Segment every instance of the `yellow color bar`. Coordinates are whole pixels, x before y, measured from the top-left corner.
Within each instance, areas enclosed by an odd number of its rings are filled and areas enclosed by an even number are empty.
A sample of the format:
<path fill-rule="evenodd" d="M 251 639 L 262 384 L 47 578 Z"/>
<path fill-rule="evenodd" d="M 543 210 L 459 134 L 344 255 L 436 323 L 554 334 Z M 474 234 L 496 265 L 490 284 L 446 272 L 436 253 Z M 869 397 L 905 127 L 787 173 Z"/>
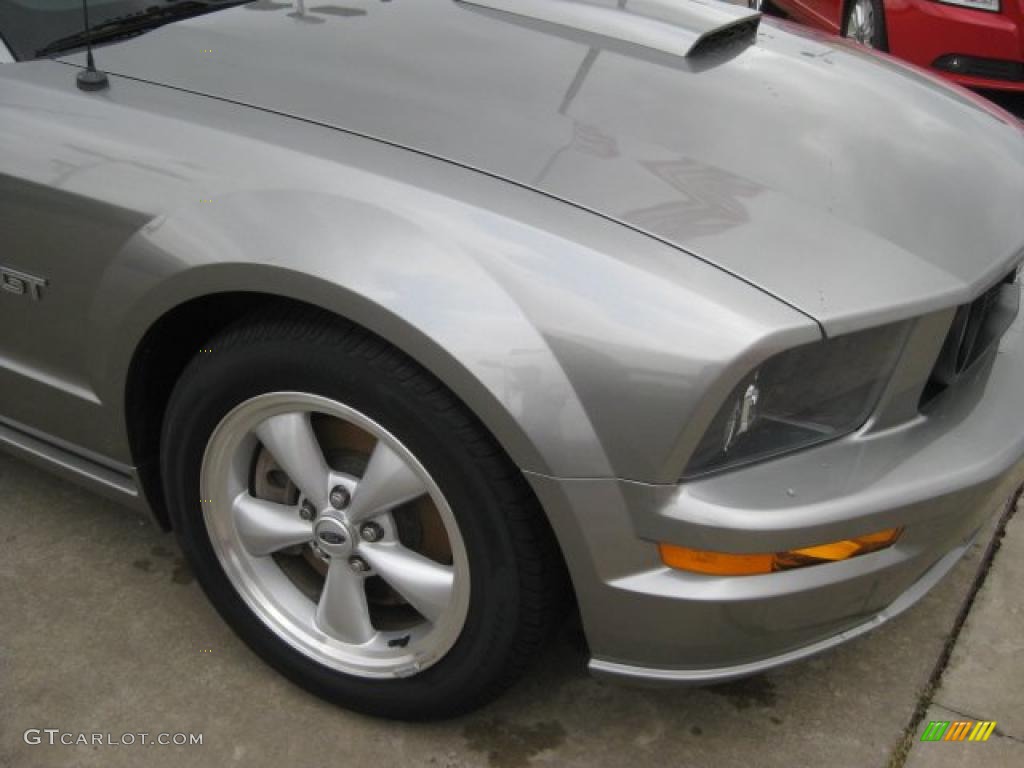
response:
<path fill-rule="evenodd" d="M 970 741 L 987 741 L 991 735 L 996 725 L 996 721 L 979 721 L 975 726 L 968 739 Z"/>
<path fill-rule="evenodd" d="M 893 528 L 855 538 L 804 548 L 774 553 L 754 554 L 736 554 L 694 549 L 665 543 L 659 543 L 659 550 L 663 563 L 672 568 L 710 575 L 747 575 L 764 574 L 828 562 L 840 561 L 889 547 L 894 543 L 902 532 L 903 528 Z"/>

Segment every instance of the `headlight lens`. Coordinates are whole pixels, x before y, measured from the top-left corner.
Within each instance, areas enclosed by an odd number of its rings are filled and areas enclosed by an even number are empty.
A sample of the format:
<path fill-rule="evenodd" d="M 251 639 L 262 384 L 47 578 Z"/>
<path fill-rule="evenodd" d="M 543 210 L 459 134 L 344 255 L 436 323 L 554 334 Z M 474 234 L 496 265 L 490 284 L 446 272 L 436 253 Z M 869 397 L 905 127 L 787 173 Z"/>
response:
<path fill-rule="evenodd" d="M 896 363 L 906 335 L 906 325 L 897 324 L 828 339 L 792 349 L 772 357 L 740 382 L 731 393 L 709 427 L 689 462 L 684 479 L 792 451 L 848 434 L 864 425 Z"/>
<path fill-rule="evenodd" d="M 1001 4 L 1000 0 L 937 0 L 944 4 L 977 9 L 988 11 L 997 12 L 1001 11 Z"/>

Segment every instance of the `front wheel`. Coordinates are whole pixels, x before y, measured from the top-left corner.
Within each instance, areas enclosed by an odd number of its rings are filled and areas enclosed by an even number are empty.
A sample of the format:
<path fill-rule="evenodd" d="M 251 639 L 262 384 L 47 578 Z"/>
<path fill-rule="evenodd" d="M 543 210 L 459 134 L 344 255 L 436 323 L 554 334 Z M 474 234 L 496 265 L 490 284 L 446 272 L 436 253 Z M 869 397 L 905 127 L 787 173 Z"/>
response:
<path fill-rule="evenodd" d="M 165 491 L 175 530 L 196 577 L 222 616 L 255 651 L 297 683 L 323 697 L 369 714 L 408 719 L 447 717 L 490 700 L 521 673 L 551 627 L 560 590 L 551 535 L 521 476 L 475 419 L 439 382 L 388 345 L 362 330 L 325 316 L 246 323 L 209 342 L 177 383 L 166 416 L 162 445 Z"/>
<path fill-rule="evenodd" d="M 843 27 L 843 36 L 856 41 L 868 47 L 884 51 L 888 50 L 886 25 L 882 0 L 852 0 L 848 6 Z"/>

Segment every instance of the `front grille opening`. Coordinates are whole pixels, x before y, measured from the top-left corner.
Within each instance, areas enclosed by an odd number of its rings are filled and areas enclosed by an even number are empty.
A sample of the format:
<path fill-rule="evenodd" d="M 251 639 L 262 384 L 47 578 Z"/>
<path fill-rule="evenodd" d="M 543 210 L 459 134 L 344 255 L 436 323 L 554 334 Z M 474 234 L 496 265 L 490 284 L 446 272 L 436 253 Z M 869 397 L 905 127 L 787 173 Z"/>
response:
<path fill-rule="evenodd" d="M 938 69 L 958 74 L 1014 82 L 1024 81 L 1024 63 L 1007 60 L 993 59 L 970 56 L 959 54 L 946 54 L 936 59 L 932 65 Z"/>
<path fill-rule="evenodd" d="M 1007 309 L 1002 300 L 1008 286 L 1013 285 L 1017 281 L 1018 269 L 1014 269 L 1002 280 L 973 302 L 959 307 L 935 365 L 922 393 L 918 409 L 923 410 L 949 388 L 981 358 L 998 341 L 1009 326 L 1016 313 L 1016 306 L 1011 310 Z"/>

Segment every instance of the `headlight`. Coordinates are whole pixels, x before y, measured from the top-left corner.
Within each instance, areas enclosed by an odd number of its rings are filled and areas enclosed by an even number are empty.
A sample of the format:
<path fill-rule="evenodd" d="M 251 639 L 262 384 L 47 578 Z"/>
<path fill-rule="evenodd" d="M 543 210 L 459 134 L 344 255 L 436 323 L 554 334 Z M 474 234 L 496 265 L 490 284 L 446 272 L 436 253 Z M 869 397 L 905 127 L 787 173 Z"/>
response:
<path fill-rule="evenodd" d="M 944 4 L 977 9 L 994 12 L 998 12 L 1002 9 L 1000 0 L 936 0 Z"/>
<path fill-rule="evenodd" d="M 743 379 L 733 390 L 707 430 L 686 469 L 685 478 L 748 463 L 836 438 L 854 431 L 865 423 L 893 369 L 905 339 L 907 325 L 897 324 L 828 339 L 792 349 L 772 357 Z"/>

